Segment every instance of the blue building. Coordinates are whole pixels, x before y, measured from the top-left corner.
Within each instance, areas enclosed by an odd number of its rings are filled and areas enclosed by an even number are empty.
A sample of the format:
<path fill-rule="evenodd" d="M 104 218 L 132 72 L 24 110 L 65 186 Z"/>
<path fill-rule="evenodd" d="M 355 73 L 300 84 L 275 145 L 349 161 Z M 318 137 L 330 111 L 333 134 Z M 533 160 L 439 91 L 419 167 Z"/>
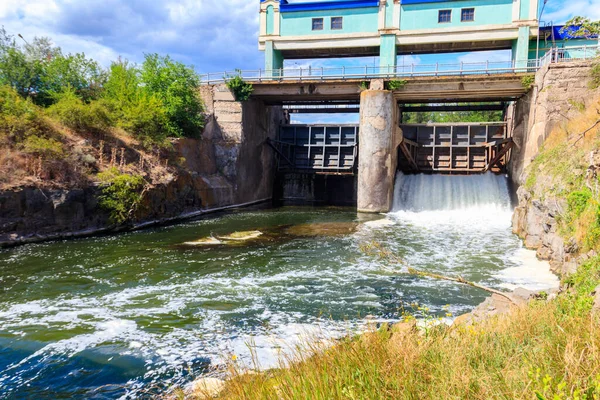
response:
<path fill-rule="evenodd" d="M 381 68 L 395 68 L 397 55 L 487 50 L 510 49 L 516 66 L 527 66 L 528 60 L 535 59 L 538 52 L 538 0 L 342 0 L 316 1 L 260 0 L 260 25 L 259 48 L 265 52 L 265 70 L 282 69 L 284 59 L 334 57 L 379 56 Z M 541 56 L 548 50 L 547 31 L 542 41 Z M 568 39 L 561 34 L 562 40 Z"/>

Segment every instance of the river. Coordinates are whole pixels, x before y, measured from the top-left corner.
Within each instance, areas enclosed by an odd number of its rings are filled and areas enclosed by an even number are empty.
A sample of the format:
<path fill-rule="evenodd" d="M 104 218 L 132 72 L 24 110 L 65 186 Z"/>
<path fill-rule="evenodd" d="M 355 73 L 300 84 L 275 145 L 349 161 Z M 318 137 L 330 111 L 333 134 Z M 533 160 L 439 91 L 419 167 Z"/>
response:
<path fill-rule="evenodd" d="M 499 289 L 527 288 L 546 289 L 558 284 L 545 263 L 536 261 L 533 253 L 523 249 L 520 240 L 511 233 L 511 208 L 506 178 L 492 175 L 451 177 L 399 175 L 397 184 L 394 211 L 386 215 L 358 216 L 353 209 L 292 207 L 237 212 L 157 229 L 87 239 L 36 244 L 0 251 L 0 398 L 130 398 L 150 396 L 178 385 L 184 386 L 216 364 L 235 355 L 242 362 L 248 362 L 252 347 L 262 368 L 276 365 L 281 349 L 302 339 L 304 335 L 339 336 L 361 329 L 367 320 L 396 321 L 415 304 L 427 306 L 433 315 L 460 314 L 468 311 L 486 298 L 486 293 L 470 287 L 408 275 L 403 267 L 361 252 L 361 245 L 375 241 L 399 256 L 413 267 L 447 275 L 455 275 Z M 182 244 L 202 238 L 256 229 L 264 234 L 254 240 L 227 245 L 197 246 Z"/>

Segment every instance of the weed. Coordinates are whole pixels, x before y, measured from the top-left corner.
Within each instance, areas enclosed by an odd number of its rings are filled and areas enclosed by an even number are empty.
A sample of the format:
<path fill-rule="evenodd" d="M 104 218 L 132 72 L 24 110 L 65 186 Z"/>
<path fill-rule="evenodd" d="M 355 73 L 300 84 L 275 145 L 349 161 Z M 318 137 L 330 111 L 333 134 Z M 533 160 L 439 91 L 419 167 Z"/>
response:
<path fill-rule="evenodd" d="M 529 89 L 534 85 L 535 81 L 535 76 L 533 75 L 526 75 L 522 77 L 521 82 L 522 86 L 527 89 Z"/>
<path fill-rule="evenodd" d="M 241 71 L 237 69 L 237 75 L 233 76 L 225 77 L 227 87 L 233 92 L 234 96 L 237 101 L 247 101 L 250 97 L 254 89 L 252 84 L 245 82 L 241 76 Z"/>
<path fill-rule="evenodd" d="M 407 84 L 407 81 L 405 80 L 392 80 L 387 82 L 386 83 L 386 88 L 389 90 L 397 90 L 403 87 Z"/>
<path fill-rule="evenodd" d="M 110 213 L 111 222 L 120 225 L 130 220 L 142 198 L 142 190 L 144 186 L 144 179 L 138 175 L 131 175 L 119 172 L 118 169 L 114 167 L 97 175 L 101 183 L 101 189 L 102 193 L 99 198 L 99 205 Z"/>

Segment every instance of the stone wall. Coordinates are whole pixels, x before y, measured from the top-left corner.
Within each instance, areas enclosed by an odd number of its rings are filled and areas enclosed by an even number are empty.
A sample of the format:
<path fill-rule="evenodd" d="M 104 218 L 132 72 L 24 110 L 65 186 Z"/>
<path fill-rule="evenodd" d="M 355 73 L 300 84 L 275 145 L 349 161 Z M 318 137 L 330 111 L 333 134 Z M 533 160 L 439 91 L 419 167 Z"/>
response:
<path fill-rule="evenodd" d="M 513 150 L 509 168 L 511 178 L 518 188 L 517 193 L 518 203 L 513 216 L 513 231 L 523 239 L 526 247 L 536 250 L 539 258 L 550 261 L 553 270 L 560 274 L 567 274 L 576 270 L 578 263 L 594 254 L 581 254 L 573 243 L 564 240 L 558 232 L 557 218 L 567 207 L 565 199 L 548 196 L 544 189 L 551 177 L 537 176 L 538 184 L 531 188 L 523 186 L 527 179 L 527 167 L 539 152 L 544 142 L 553 129 L 579 113 L 580 108 L 589 104 L 600 92 L 589 88 L 590 64 L 585 62 L 570 62 L 562 64 L 553 64 L 542 69 L 536 74 L 535 85 L 529 93 L 513 105 L 509 110 L 509 123 L 516 146 Z"/>
<path fill-rule="evenodd" d="M 252 99 L 244 103 L 237 102 L 231 92 L 223 85 L 202 86 L 202 94 L 209 116 L 203 137 L 206 142 L 203 156 L 211 159 L 210 168 L 199 172 L 207 175 L 224 177 L 225 181 L 220 182 L 224 191 L 228 188 L 231 197 L 224 199 L 216 199 L 219 205 L 248 202 L 272 198 L 275 175 L 275 155 L 272 149 L 264 144 L 267 138 L 275 139 L 280 125 L 288 122 L 287 116 L 281 107 L 268 107 L 261 101 Z"/>
<path fill-rule="evenodd" d="M 538 153 L 542 145 L 554 127 L 577 113 L 579 107 L 589 105 L 593 97 L 589 88 L 591 63 L 583 61 L 579 62 L 574 61 L 545 66 L 536 74 L 534 86 L 527 94 L 508 109 L 509 129 L 515 143 L 515 147 L 512 152 L 509 168 L 509 173 L 514 183 L 519 186 L 525 181 L 523 173 L 525 169 Z"/>

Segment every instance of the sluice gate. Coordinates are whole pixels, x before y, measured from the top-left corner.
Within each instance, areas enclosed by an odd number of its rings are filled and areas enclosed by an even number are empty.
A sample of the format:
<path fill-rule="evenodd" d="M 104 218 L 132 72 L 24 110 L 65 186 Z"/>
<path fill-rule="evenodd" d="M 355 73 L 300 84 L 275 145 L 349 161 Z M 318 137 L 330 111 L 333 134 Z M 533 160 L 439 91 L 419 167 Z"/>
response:
<path fill-rule="evenodd" d="M 499 173 L 504 171 L 510 156 L 510 150 L 513 145 L 512 139 L 507 136 L 507 127 L 505 122 L 492 122 L 488 123 L 454 123 L 404 124 L 400 125 L 402 136 L 398 151 L 398 168 L 404 172 L 473 173 L 481 173 L 489 171 Z"/>
<path fill-rule="evenodd" d="M 308 172 L 324 174 L 354 174 L 357 166 L 358 138 L 358 125 L 328 125 L 324 124 L 318 125 L 305 125 L 295 124 L 280 126 L 278 139 L 269 141 L 270 146 L 274 148 L 277 154 L 278 166 L 279 171 L 290 172 Z"/>

